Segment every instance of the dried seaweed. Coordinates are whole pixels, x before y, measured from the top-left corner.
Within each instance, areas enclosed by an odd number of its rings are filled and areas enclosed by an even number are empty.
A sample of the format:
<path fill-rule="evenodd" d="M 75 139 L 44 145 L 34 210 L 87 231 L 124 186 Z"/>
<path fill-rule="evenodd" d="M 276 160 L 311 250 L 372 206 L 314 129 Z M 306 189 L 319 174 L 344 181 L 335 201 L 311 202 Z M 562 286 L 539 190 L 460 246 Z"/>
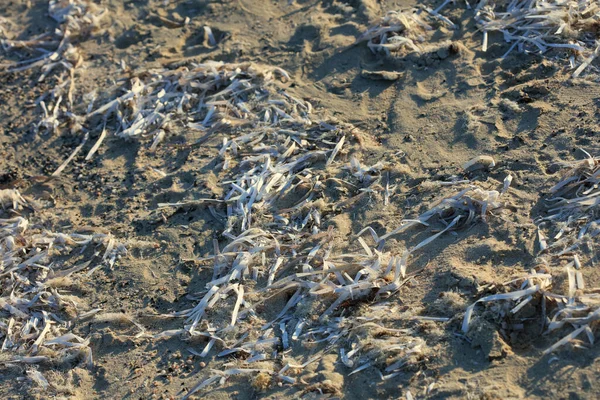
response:
<path fill-rule="evenodd" d="M 101 20 L 105 16 L 106 10 L 100 8 L 93 3 L 86 0 L 50 0 L 48 6 L 48 15 L 60 24 L 57 30 L 26 40 L 2 39 L 0 43 L 6 52 L 13 52 L 21 50 L 34 51 L 41 55 L 32 59 L 28 59 L 6 66 L 8 72 L 15 72 L 37 67 L 41 67 L 43 73 L 38 80 L 42 81 L 53 70 L 61 67 L 69 71 L 81 64 L 82 58 L 76 46 L 77 41 L 88 37 L 92 31 L 99 28 Z"/>
<path fill-rule="evenodd" d="M 600 50 L 600 45 L 595 36 L 597 20 L 600 16 L 600 6 L 596 0 L 533 0 L 504 2 L 485 0 L 481 0 L 475 8 L 475 19 L 483 34 L 483 51 L 487 50 L 489 32 L 501 32 L 506 43 L 512 43 L 503 58 L 516 48 L 522 52 L 544 53 L 551 49 L 563 49 L 570 50 L 573 56 L 582 59 L 580 66 L 573 72 L 573 77 L 579 76 L 585 68 L 589 66 Z"/>
<path fill-rule="evenodd" d="M 22 216 L 0 219 L 0 338 L 2 342 L 1 349 L 13 354 L 12 362 L 36 363 L 43 362 L 59 362 L 74 355 L 81 355 L 89 365 L 92 361 L 89 340 L 75 335 L 70 331 L 72 327 L 71 321 L 74 315 L 82 311 L 70 296 L 64 294 L 62 288 L 74 285 L 77 273 L 89 266 L 90 262 L 70 267 L 59 262 L 61 256 L 70 254 L 74 248 L 82 250 L 88 247 L 98 249 L 96 255 L 100 257 L 97 262 L 112 266 L 125 251 L 125 247 L 108 234 L 69 234 L 49 232 L 35 226 L 29 219 Z M 16 190 L 4 190 L 0 192 L 4 210 L 14 212 L 27 203 Z M 43 376 L 32 372 L 30 376 L 43 386 Z"/>
<path fill-rule="evenodd" d="M 600 42 L 597 38 L 597 22 L 600 17 L 600 6 L 596 0 L 515 0 L 511 1 L 479 0 L 474 10 L 474 18 L 479 29 L 483 33 L 482 48 L 484 52 L 488 50 L 490 33 L 495 32 L 501 33 L 505 42 L 512 44 L 501 58 L 505 58 L 515 49 L 521 52 L 543 54 L 553 49 L 565 50 L 574 70 L 572 76 L 577 78 L 588 68 L 593 68 L 592 63 L 600 53 Z M 373 52 L 396 53 L 424 52 L 436 22 L 454 29 L 455 24 L 439 12 L 451 1 L 444 1 L 437 9 L 433 10 L 425 6 L 421 6 L 422 11 L 417 9 L 410 11 L 390 11 L 374 26 L 361 35 L 356 43 L 366 41 Z M 471 8 L 467 1 L 467 8 Z"/>
<path fill-rule="evenodd" d="M 585 331 L 590 344 L 594 344 L 594 334 L 600 314 L 600 300 L 596 289 L 586 289 L 581 270 L 585 266 L 581 261 L 583 243 L 592 243 L 599 232 L 597 212 L 600 177 L 600 159 L 588 155 L 584 160 L 565 164 L 569 168 L 563 175 L 562 179 L 550 189 L 551 195 L 548 199 L 548 215 L 538 218 L 539 263 L 549 272 L 543 273 L 535 271 L 498 286 L 508 292 L 486 296 L 481 298 L 467 309 L 462 328 L 464 332 L 468 331 L 469 323 L 477 303 L 508 301 L 512 303 L 510 313 L 515 315 L 528 303 L 535 299 L 538 304 L 542 303 L 542 326 L 547 328 L 547 333 L 571 326 L 573 330 L 542 353 L 549 354 L 565 344 L 572 342 Z M 568 282 L 566 293 L 553 293 L 553 286 L 557 274 L 566 274 Z M 572 261 L 564 265 L 565 256 Z"/>
<path fill-rule="evenodd" d="M 395 53 L 400 51 L 421 53 L 423 51 L 421 44 L 426 41 L 429 32 L 434 31 L 429 16 L 422 13 L 417 10 L 410 11 L 390 11 L 385 16 L 380 19 L 379 23 L 370 28 L 357 39 L 357 43 L 366 41 L 368 46 L 374 53 L 383 52 L 388 55 L 393 52 Z"/>

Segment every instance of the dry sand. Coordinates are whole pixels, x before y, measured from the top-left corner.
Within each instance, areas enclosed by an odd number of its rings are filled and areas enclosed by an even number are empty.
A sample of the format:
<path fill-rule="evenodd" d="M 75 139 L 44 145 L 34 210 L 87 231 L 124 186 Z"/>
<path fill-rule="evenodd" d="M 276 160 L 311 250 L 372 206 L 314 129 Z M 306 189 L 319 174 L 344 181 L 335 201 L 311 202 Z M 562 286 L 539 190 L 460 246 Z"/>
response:
<path fill-rule="evenodd" d="M 368 225 L 381 234 L 398 226 L 400 220 L 426 212 L 436 199 L 456 194 L 454 186 L 438 186 L 435 182 L 469 178 L 485 190 L 499 190 L 508 173 L 514 178 L 503 209 L 481 222 L 442 236 L 410 259 L 409 272 L 414 278 L 388 299 L 378 321 L 390 329 L 407 329 L 406 341 L 422 338 L 424 350 L 394 377 L 382 382 L 376 366 L 351 375 L 336 349 L 293 375 L 298 379 L 293 385 L 257 373 L 235 376 L 195 394 L 199 398 L 405 398 L 408 389 L 414 398 L 508 399 L 517 398 L 597 398 L 600 347 L 579 348 L 567 345 L 548 357 L 541 353 L 570 330 L 541 334 L 539 303 L 528 309 L 524 328 L 512 329 L 510 318 L 500 318 L 495 306 L 478 308 L 468 335 L 460 331 L 465 308 L 486 292 L 486 285 L 502 283 L 537 266 L 537 230 L 532 220 L 544 215 L 547 191 L 559 180 L 559 161 L 572 161 L 586 157 L 580 149 L 599 155 L 598 132 L 600 89 L 596 74 L 572 80 L 566 62 L 515 52 L 500 61 L 508 47 L 498 35 L 491 35 L 488 52 L 481 52 L 481 36 L 463 3 L 445 6 L 444 14 L 458 25 L 457 31 L 440 28 L 434 35 L 435 42 L 454 41 L 454 47 L 423 55 L 391 56 L 374 55 L 365 44 L 353 45 L 357 37 L 389 10 L 409 9 L 418 2 L 381 0 L 326 1 L 247 0 L 102 2 L 108 13 L 102 31 L 78 43 L 85 64 L 77 70 L 76 100 L 94 89 L 106 95 L 129 76 L 151 67 L 163 67 L 189 59 L 199 61 L 250 62 L 278 66 L 289 72 L 292 82 L 287 91 L 314 104 L 316 114 L 350 123 L 358 128 L 338 157 L 340 164 L 323 170 L 324 176 L 348 178 L 357 188 L 328 181 L 322 199 L 331 204 L 355 197 L 361 184 L 343 167 L 353 156 L 368 166 L 385 161 L 380 190 L 389 175 L 390 205 L 384 205 L 383 190 L 366 193 L 344 207 L 324 212 L 324 229 L 332 225 L 335 247 L 349 249 L 350 237 Z M 217 135 L 200 145 L 190 146 L 202 133 L 175 129 L 154 152 L 149 151 L 152 138 L 127 141 L 110 134 L 91 161 L 83 159 L 100 132 L 94 129 L 85 148 L 59 177 L 48 178 L 81 142 L 82 134 L 64 127 L 53 133 L 34 132 L 41 113 L 34 101 L 54 85 L 53 74 L 38 84 L 39 69 L 0 75 L 0 188 L 15 188 L 40 206 L 34 217 L 46 230 L 109 232 L 127 244 L 129 252 L 111 269 L 103 267 L 64 292 L 77 296 L 81 310 L 100 308 L 107 312 L 131 314 L 151 334 L 182 327 L 182 320 L 154 317 L 193 307 L 198 302 L 186 295 L 201 293 L 211 277 L 211 264 L 192 260 L 213 253 L 213 237 L 224 246 L 228 239 L 218 236 L 225 226 L 203 206 L 160 209 L 158 205 L 203 197 L 220 198 L 226 173 L 218 169 L 221 138 Z M 52 387 L 44 391 L 29 379 L 22 364 L 0 366 L 0 398 L 134 399 L 177 398 L 217 370 L 244 367 L 244 359 L 215 356 L 222 348 L 218 343 L 205 359 L 191 354 L 188 348 L 201 352 L 207 340 L 136 338 L 137 328 L 124 320 L 89 320 L 77 322 L 72 331 L 91 340 L 94 368 L 76 363 L 38 366 Z M 47 16 L 47 1 L 4 1 L 1 16 L 13 24 L 3 24 L 4 31 L 24 38 L 54 30 L 58 24 Z M 414 246 L 433 232 L 420 228 L 394 236 L 386 244 L 391 250 Z M 496 167 L 465 173 L 461 165 L 479 154 L 493 156 Z M 304 362 L 321 347 L 295 342 L 291 354 L 297 362 Z M 366 300 L 342 305 L 348 315 L 370 316 Z M 584 271 L 588 287 L 598 287 L 600 276 L 590 262 Z M 277 370 L 283 366 L 281 359 L 266 360 L 245 367 Z M 219 307 L 210 313 L 212 320 L 228 320 L 231 310 Z M 209 47 L 202 27 L 210 26 L 219 44 Z M 292 292 L 273 302 L 273 316 L 284 306 Z M 423 321 L 412 317 L 422 315 L 451 318 L 446 322 Z M 324 311 L 320 304 L 306 304 L 307 317 Z M 377 352 L 376 336 L 357 336 Z M 232 307 L 236 298 L 230 297 L 221 306 Z M 17 60 L 14 52 L 5 59 Z"/>

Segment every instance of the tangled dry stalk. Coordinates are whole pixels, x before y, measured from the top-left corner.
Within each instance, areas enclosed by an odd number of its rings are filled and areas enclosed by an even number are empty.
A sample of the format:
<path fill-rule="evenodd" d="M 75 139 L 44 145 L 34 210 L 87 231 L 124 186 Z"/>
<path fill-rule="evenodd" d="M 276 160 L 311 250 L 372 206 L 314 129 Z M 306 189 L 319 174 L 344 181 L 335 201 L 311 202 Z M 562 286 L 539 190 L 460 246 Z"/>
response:
<path fill-rule="evenodd" d="M 78 298 L 69 293 L 86 271 L 89 277 L 101 265 L 112 267 L 120 256 L 125 253 L 125 247 L 109 234 L 68 234 L 48 231 L 34 223 L 35 218 L 21 216 L 21 209 L 33 207 L 15 189 L 0 190 L 0 203 L 2 207 L 0 223 L 0 322 L 2 343 L 1 350 L 5 352 L 1 362 L 5 364 L 40 364 L 62 365 L 67 362 L 85 361 L 89 366 L 94 365 L 89 340 L 71 333 L 74 321 L 84 317 L 87 311 Z M 78 255 L 94 252 L 87 260 L 74 263 Z"/>
<path fill-rule="evenodd" d="M 177 203 L 158 204 L 163 208 L 203 205 L 225 226 L 218 236 L 228 243 L 221 247 L 215 238 L 213 255 L 193 261 L 211 264 L 204 290 L 192 296 L 195 306 L 167 315 L 183 320 L 181 329 L 149 334 L 142 329 L 140 335 L 157 340 L 165 337 L 206 338 L 205 348 L 193 354 L 206 358 L 216 348 L 216 357 L 240 355 L 239 367 L 214 372 L 189 391 L 184 398 L 228 377 L 246 374 L 266 374 L 282 383 L 296 383 L 293 373 L 335 350 L 352 375 L 373 366 L 385 381 L 401 373 L 402 369 L 418 362 L 416 355 L 427 352 L 427 344 L 413 331 L 385 326 L 393 297 L 412 277 L 409 259 L 441 236 L 489 219 L 502 208 L 512 177 L 508 175 L 501 190 L 486 190 L 474 183 L 434 204 L 428 211 L 414 218 L 402 220 L 399 227 L 380 235 L 371 226 L 346 239 L 351 244 L 342 250 L 334 245 L 332 230 L 324 230 L 323 216 L 345 206 L 326 197 L 324 181 L 332 178 L 359 189 L 357 197 L 380 192 L 389 205 L 389 183 L 383 190 L 381 183 L 385 162 L 364 166 L 354 157 L 345 157 L 358 128 L 338 121 L 314 117 L 311 102 L 290 94 L 285 84 L 292 79 L 282 68 L 245 63 L 209 62 L 148 71 L 132 76 L 122 88 L 90 103 L 86 111 L 78 114 L 73 106 L 74 71 L 82 63 L 75 42 L 98 28 L 104 13 L 86 1 L 50 1 L 49 13 L 60 25 L 59 31 L 25 41 L 6 39 L 1 44 L 10 52 L 33 49 L 42 55 L 9 66 L 10 73 L 41 66 L 41 80 L 63 67 L 67 73 L 48 97 L 53 105 L 38 101 L 44 113 L 37 130 L 53 132 L 70 123 L 85 134 L 81 143 L 54 174 L 59 175 L 87 143 L 91 133 L 101 131 L 84 159 L 92 159 L 109 133 L 132 141 L 150 137 L 152 152 L 174 131 L 196 131 L 204 134 L 197 144 L 217 136 L 222 140 L 217 168 L 227 174 L 222 198 L 190 198 Z M 125 250 L 111 235 L 64 234 L 44 231 L 18 212 L 31 204 L 13 189 L 0 191 L 0 204 L 7 218 L 0 220 L 0 253 L 2 349 L 12 355 L 2 363 L 57 363 L 76 358 L 92 363 L 89 341 L 70 332 L 73 321 L 99 311 L 81 309 L 76 300 L 62 292 L 96 261 L 111 267 Z M 599 202 L 600 167 L 598 159 L 591 157 L 577 164 L 552 191 L 550 216 L 540 219 L 540 261 L 545 267 L 500 285 L 504 292 L 482 297 L 467 309 L 462 328 L 467 333 L 477 303 L 505 302 L 510 305 L 504 312 L 514 314 L 534 303 L 541 304 L 543 325 L 549 331 L 572 327 L 572 332 L 546 350 L 546 354 L 586 333 L 591 343 L 600 311 L 596 290 L 585 289 L 578 251 L 600 232 L 595 210 Z M 482 0 L 475 9 L 475 17 L 484 34 L 484 51 L 491 31 L 500 31 L 513 47 L 525 51 L 565 48 L 585 58 L 572 75 L 577 76 L 590 66 L 600 47 L 589 36 L 600 6 L 586 1 L 534 1 L 490 2 Z M 439 13 L 445 2 L 435 10 L 424 8 L 422 12 L 391 12 L 359 38 L 375 52 L 423 52 L 434 20 L 455 29 L 454 24 Z M 427 239 L 401 251 L 386 249 L 386 240 L 397 234 L 409 234 L 416 228 L 437 227 Z M 63 259 L 77 249 L 103 248 L 86 261 L 71 266 Z M 556 270 L 565 270 L 569 281 L 567 294 L 552 293 Z M 300 343 L 306 346 L 323 345 L 307 360 L 298 360 L 293 349 Z M 347 304 L 364 303 L 369 311 L 369 318 L 345 312 Z M 260 361 L 276 359 L 279 369 L 265 368 Z M 31 369 L 29 376 L 44 386 L 45 377 Z M 550 244 L 541 231 L 557 231 Z M 351 182 L 342 181 L 340 171 L 349 171 Z M 227 319 L 212 317 L 217 311 L 228 313 Z M 566 255 L 573 259 L 564 266 L 559 264 Z"/>

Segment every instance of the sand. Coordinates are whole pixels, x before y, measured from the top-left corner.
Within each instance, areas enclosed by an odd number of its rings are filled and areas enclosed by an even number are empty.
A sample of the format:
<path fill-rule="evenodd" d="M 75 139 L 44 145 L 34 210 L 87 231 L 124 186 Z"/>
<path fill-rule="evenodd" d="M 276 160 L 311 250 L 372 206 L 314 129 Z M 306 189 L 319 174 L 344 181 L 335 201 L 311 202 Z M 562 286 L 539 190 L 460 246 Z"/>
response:
<path fill-rule="evenodd" d="M 106 99 L 129 78 L 149 68 L 163 68 L 187 61 L 249 62 L 280 67 L 289 72 L 288 93 L 311 102 L 318 117 L 354 125 L 332 167 L 320 166 L 324 176 L 351 181 L 353 187 L 328 180 L 323 191 L 323 232 L 333 229 L 330 240 L 340 252 L 357 250 L 353 235 L 368 225 L 381 234 L 428 210 L 437 200 L 456 194 L 457 187 L 435 183 L 469 179 L 484 190 L 501 190 L 506 175 L 514 177 L 501 209 L 474 224 L 443 235 L 411 257 L 408 272 L 411 278 L 380 306 L 373 298 L 341 304 L 345 315 L 372 318 L 396 334 L 358 330 L 304 368 L 290 371 L 296 382 L 292 385 L 260 372 L 236 375 L 193 394 L 199 398 L 409 398 L 447 399 L 596 398 L 599 348 L 582 339 L 581 347 L 568 345 L 545 357 L 542 352 L 572 330 L 564 329 L 543 334 L 539 301 L 524 309 L 524 326 L 514 329 L 510 317 L 501 317 L 502 305 L 478 306 L 468 334 L 461 330 L 465 308 L 498 285 L 537 267 L 539 253 L 536 220 L 546 215 L 548 190 L 561 179 L 560 162 L 585 159 L 585 151 L 598 156 L 598 78 L 592 70 L 573 80 L 565 58 L 515 52 L 500 60 L 509 47 L 499 35 L 491 35 L 487 52 L 481 51 L 481 35 L 463 2 L 444 7 L 443 14 L 457 24 L 456 31 L 440 26 L 430 37 L 435 51 L 387 56 L 373 54 L 365 43 L 355 44 L 356 39 L 389 10 L 408 10 L 418 2 L 403 1 L 152 1 L 124 2 L 104 0 L 99 3 L 108 13 L 97 32 L 77 43 L 84 64 L 76 69 L 75 108 L 85 113 L 84 94 L 95 90 Z M 102 129 L 91 129 L 89 142 L 58 177 L 50 176 L 82 142 L 81 130 L 61 126 L 53 132 L 35 129 L 43 113 L 34 101 L 56 85 L 53 73 L 39 83 L 40 69 L 0 74 L 0 189 L 16 189 L 39 207 L 30 217 L 41 228 L 57 232 L 110 232 L 129 249 L 111 269 L 105 265 L 62 290 L 76 297 L 80 310 L 101 309 L 134 317 L 148 335 L 137 338 L 138 329 L 125 318 L 91 318 L 74 323 L 72 332 L 89 339 L 95 363 L 91 369 L 77 361 L 35 366 L 52 385 L 44 390 L 25 374 L 31 367 L 9 362 L 11 354 L 1 353 L 0 396 L 7 399 L 34 398 L 94 399 L 99 398 L 180 398 L 197 384 L 228 368 L 251 368 L 279 371 L 288 358 L 301 365 L 325 346 L 293 340 L 290 350 L 246 366 L 241 354 L 216 357 L 225 348 L 218 341 L 206 357 L 196 356 L 207 344 L 207 338 L 151 337 L 183 326 L 182 319 L 163 317 L 195 306 L 212 274 L 212 262 L 196 261 L 213 253 L 213 238 L 225 247 L 224 224 L 205 205 L 159 208 L 159 204 L 223 196 L 227 172 L 220 169 L 222 137 L 217 134 L 195 146 L 202 133 L 175 126 L 155 151 L 151 151 L 152 137 L 128 140 L 109 134 L 90 162 L 84 159 Z M 59 24 L 47 16 L 47 1 L 13 1 L 4 3 L 2 30 L 12 38 L 25 38 L 56 29 Z M 381 373 L 392 361 L 381 338 L 391 338 L 411 346 L 421 344 L 422 350 L 407 357 L 407 366 L 389 379 L 381 380 Z M 440 225 L 403 232 L 387 240 L 386 248 L 398 255 L 440 230 Z M 341 361 L 340 346 L 349 351 L 351 343 L 359 344 L 373 356 L 374 366 L 356 373 Z M 359 192 L 368 185 L 346 168 L 352 156 L 368 167 L 383 161 L 385 168 L 372 174 L 382 179 L 376 191 Z M 258 312 L 263 323 L 271 320 L 294 294 L 285 291 Z M 209 312 L 210 321 L 228 321 L 236 296 L 230 296 Z M 330 303 L 304 302 L 294 315 L 314 320 Z M 482 154 L 495 158 L 495 167 L 464 171 L 463 164 Z M 600 280 L 592 257 L 585 257 L 585 285 L 596 288 Z M 203 27 L 211 27 L 218 45 L 209 45 Z M 389 179 L 391 194 L 387 206 L 382 192 Z M 15 52 L 4 54 L 4 62 L 19 60 Z M 441 317 L 444 321 L 422 320 L 418 316 Z M 252 335 L 259 335 L 251 322 L 245 321 Z M 304 196 L 300 187 L 289 202 Z M 11 288 L 2 287 L 1 297 L 8 296 Z M 426 2 L 434 8 L 442 2 Z M 259 293 L 248 301 L 260 301 Z"/>

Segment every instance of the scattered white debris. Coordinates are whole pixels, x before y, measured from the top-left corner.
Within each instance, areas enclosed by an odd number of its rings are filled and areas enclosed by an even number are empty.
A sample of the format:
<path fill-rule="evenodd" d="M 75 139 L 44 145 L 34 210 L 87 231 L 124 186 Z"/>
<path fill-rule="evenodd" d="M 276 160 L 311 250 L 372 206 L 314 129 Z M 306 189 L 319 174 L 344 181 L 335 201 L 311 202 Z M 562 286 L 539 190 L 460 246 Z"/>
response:
<path fill-rule="evenodd" d="M 496 164 L 494 159 L 490 156 L 481 155 L 474 158 L 469 161 L 463 165 L 463 169 L 467 171 L 471 171 L 484 168 L 488 169 L 493 168 Z"/>
<path fill-rule="evenodd" d="M 77 303 L 63 293 L 62 288 L 72 286 L 78 272 L 86 268 L 90 262 L 81 265 L 71 266 L 54 261 L 56 255 L 69 255 L 74 247 L 82 249 L 88 247 L 97 246 L 105 248 L 104 255 L 98 262 L 112 265 L 125 251 L 125 247 L 108 234 L 94 234 L 90 235 L 55 233 L 39 229 L 23 216 L 19 216 L 0 220 L 0 277 L 1 287 L 8 290 L 0 291 L 0 307 L 3 312 L 0 316 L 0 338 L 3 351 L 16 353 L 12 361 L 31 364 L 45 362 L 51 357 L 36 354 L 53 354 L 52 359 L 59 360 L 71 355 L 80 355 L 89 365 L 92 361 L 89 340 L 81 338 L 69 332 L 70 327 L 68 314 L 64 314 L 64 309 L 79 312 Z M 5 213 L 15 211 L 28 204 L 18 191 L 7 189 L 0 191 L 0 202 Z M 43 388 L 48 388 L 48 382 L 38 370 L 28 370 L 28 376 Z"/>

